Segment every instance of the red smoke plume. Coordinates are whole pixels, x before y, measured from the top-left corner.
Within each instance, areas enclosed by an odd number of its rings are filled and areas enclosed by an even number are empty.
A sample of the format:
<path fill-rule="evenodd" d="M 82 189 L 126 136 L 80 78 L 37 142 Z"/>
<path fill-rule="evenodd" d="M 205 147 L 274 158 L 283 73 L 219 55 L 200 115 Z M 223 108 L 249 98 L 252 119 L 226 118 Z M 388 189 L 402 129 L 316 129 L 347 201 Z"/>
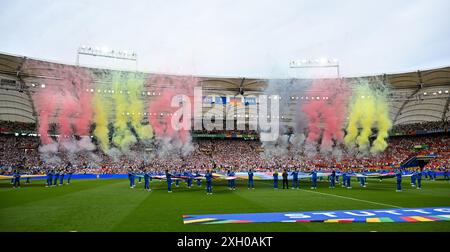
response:
<path fill-rule="evenodd" d="M 171 107 L 172 98 L 178 95 L 185 95 L 189 97 L 191 104 L 191 118 L 181 118 L 180 121 L 185 122 L 192 119 L 193 96 L 194 88 L 197 83 L 197 79 L 193 77 L 173 76 L 154 75 L 149 78 L 148 82 L 150 87 L 149 92 L 154 93 L 156 95 L 149 104 L 149 120 L 154 130 L 155 136 L 161 138 L 179 139 L 182 143 L 186 143 L 189 138 L 189 130 L 183 129 L 177 130 L 172 127 L 171 122 L 175 112 L 181 108 L 177 107 Z"/>
<path fill-rule="evenodd" d="M 60 137 L 59 142 L 63 141 L 74 134 L 82 136 L 89 135 L 89 130 L 92 114 L 92 107 L 91 103 L 92 95 L 90 91 L 92 84 L 92 79 L 87 71 L 82 68 L 39 61 L 28 59 L 24 65 L 24 71 L 28 74 L 32 75 L 45 76 L 44 78 L 38 80 L 41 84 L 45 84 L 45 89 L 38 86 L 38 90 L 33 96 L 33 100 L 38 114 L 39 128 L 38 130 L 41 137 L 42 144 L 49 144 L 53 142 L 48 135 L 49 125 L 54 115 L 56 120 Z"/>
<path fill-rule="evenodd" d="M 326 150 L 330 150 L 333 145 L 333 141 L 342 142 L 344 135 L 343 129 L 346 115 L 346 106 L 350 91 L 345 83 L 340 80 L 327 80 L 319 79 L 314 81 L 307 93 L 308 101 L 302 108 L 308 119 L 308 132 L 307 143 L 318 143 L 321 137 L 321 149 Z"/>

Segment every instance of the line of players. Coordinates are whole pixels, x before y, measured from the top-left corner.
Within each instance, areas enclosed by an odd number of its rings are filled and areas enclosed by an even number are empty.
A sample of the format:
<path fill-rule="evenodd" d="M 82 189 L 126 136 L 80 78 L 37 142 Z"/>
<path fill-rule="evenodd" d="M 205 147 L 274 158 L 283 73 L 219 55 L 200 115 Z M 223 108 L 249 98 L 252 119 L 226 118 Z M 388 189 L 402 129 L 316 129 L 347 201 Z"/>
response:
<path fill-rule="evenodd" d="M 67 185 L 71 184 L 71 179 L 74 172 L 72 168 L 68 167 L 64 167 L 66 168 L 54 169 L 48 169 L 47 174 L 46 187 L 56 186 L 60 186 L 64 185 L 64 178 L 68 179 L 67 180 Z"/>
<path fill-rule="evenodd" d="M 191 188 L 194 179 L 197 181 L 197 186 L 201 187 L 201 178 L 202 176 L 197 170 L 194 174 L 187 170 L 183 172 L 178 171 L 174 173 L 170 173 L 167 169 L 164 173 L 151 169 L 134 169 L 130 167 L 128 171 L 128 177 L 130 181 L 130 188 L 135 188 L 135 177 L 137 175 L 140 183 L 143 176 L 146 190 L 151 191 L 150 186 L 150 182 L 152 179 L 152 175 L 165 175 L 169 193 L 172 193 L 172 185 L 174 182 L 177 188 L 181 180 L 185 181 L 188 188 Z M 329 184 L 329 188 L 334 188 L 339 182 L 341 176 L 342 178 L 341 186 L 348 189 L 351 189 L 351 180 L 353 172 L 345 171 L 337 175 L 335 170 L 333 170 L 328 178 Z M 411 178 L 411 186 L 422 190 L 422 175 L 427 172 L 419 169 L 414 169 Z M 235 172 L 232 170 L 227 170 L 227 177 L 233 179 L 227 179 L 228 186 L 229 190 L 236 190 L 236 185 Z M 299 189 L 300 186 L 299 171 L 297 167 L 295 170 L 290 173 L 292 177 L 292 189 Z M 396 182 L 396 192 L 402 192 L 402 181 L 403 173 L 401 169 L 397 169 L 395 174 Z M 318 180 L 323 180 L 323 177 L 318 177 L 317 170 L 311 170 L 311 189 L 316 190 Z M 212 194 L 212 173 L 209 169 L 205 175 L 207 194 Z M 283 189 L 289 189 L 289 172 L 286 169 L 281 173 Z M 248 189 L 254 189 L 254 173 L 251 168 L 248 172 Z M 274 171 L 273 176 L 273 188 L 278 190 L 279 179 L 279 175 L 277 171 Z M 356 177 L 361 187 L 366 187 L 367 181 L 367 177 Z M 448 181 L 449 177 L 446 169 L 444 175 L 444 179 Z M 427 177 L 433 178 L 429 173 Z M 136 174 L 143 174 L 142 176 Z M 181 177 L 185 179 L 180 179 Z"/>
<path fill-rule="evenodd" d="M 164 173 L 158 172 L 154 169 L 144 168 L 139 169 L 130 167 L 128 170 L 128 176 L 130 183 L 130 188 L 135 188 L 135 177 L 138 176 L 139 184 L 144 177 L 144 189 L 150 191 L 150 183 L 153 175 L 165 175 L 168 186 L 168 192 L 172 192 L 172 186 L 173 182 L 178 188 L 180 181 L 183 176 L 188 188 L 191 188 L 193 181 L 196 180 L 197 186 L 201 187 L 201 175 L 197 170 L 194 174 L 187 170 L 170 173 L 167 169 Z M 47 174 L 46 187 L 50 187 L 64 184 L 64 178 L 67 178 L 67 184 L 71 184 L 71 179 L 74 172 L 70 163 L 66 167 L 53 169 L 47 168 Z M 431 180 L 436 180 L 436 172 L 429 170 L 425 170 L 415 169 L 411 177 L 411 186 L 421 190 L 421 186 L 422 176 Z M 339 181 L 339 177 L 342 177 L 341 187 L 351 188 L 351 177 L 352 171 L 345 171 L 341 172 L 340 176 L 333 170 L 331 174 L 328 178 L 330 184 L 329 188 L 334 188 Z M 292 189 L 299 189 L 299 171 L 297 168 L 289 174 L 292 176 Z M 20 181 L 21 175 L 18 170 L 14 170 L 13 177 L 11 181 L 14 188 L 20 188 Z M 205 175 L 207 190 L 207 194 L 212 194 L 212 172 L 208 171 Z M 316 169 L 311 171 L 311 189 L 317 189 L 317 183 L 318 179 L 323 180 L 323 177 L 318 178 Z M 402 177 L 402 170 L 396 169 L 396 191 L 399 192 L 403 189 L 401 187 Z M 288 180 L 289 172 L 285 169 L 282 173 L 283 189 L 289 189 L 289 184 Z M 254 189 L 254 174 L 251 168 L 248 172 L 248 188 Z M 278 189 L 278 172 L 274 170 L 273 177 L 273 185 L 274 189 Z M 235 179 L 227 179 L 229 190 L 236 190 L 236 184 Z M 357 179 L 362 187 L 366 187 L 366 177 L 358 177 Z M 227 172 L 227 177 L 234 177 L 235 173 L 231 168 Z M 448 170 L 444 170 L 444 179 L 449 181 Z M 26 183 L 30 184 L 30 179 L 28 176 Z"/>
<path fill-rule="evenodd" d="M 64 185 L 64 178 L 66 178 L 68 186 L 70 183 L 71 185 L 71 179 L 74 172 L 74 170 L 68 167 L 64 168 L 60 168 L 52 169 L 48 168 L 46 174 L 46 181 L 45 186 L 47 187 Z M 18 171 L 19 170 L 14 170 L 12 174 L 11 184 L 13 185 L 13 188 L 20 188 L 21 184 L 21 179 L 22 175 L 32 175 L 27 173 L 23 174 Z M 26 184 L 30 184 L 31 182 L 30 177 L 26 177 Z"/>
<path fill-rule="evenodd" d="M 151 192 L 150 183 L 153 176 L 160 176 L 165 175 L 167 183 L 169 193 L 172 193 L 172 184 L 175 183 L 176 187 L 178 187 L 181 179 L 178 178 L 183 176 L 188 188 L 191 188 L 194 180 L 196 180 L 198 188 L 201 186 L 201 181 L 204 177 L 206 181 L 206 190 L 208 195 L 212 195 L 212 173 L 209 169 L 203 177 L 197 170 L 194 174 L 187 170 L 186 169 L 183 173 L 179 172 L 171 173 L 166 169 L 164 173 L 158 172 L 154 169 L 144 168 L 139 169 L 137 168 L 129 167 L 128 172 L 128 176 L 130 188 L 135 188 L 136 184 L 135 183 L 136 177 L 138 178 L 138 182 L 141 183 L 143 177 L 144 181 L 144 189 Z"/>
<path fill-rule="evenodd" d="M 436 172 L 431 170 L 427 170 L 413 169 L 411 176 L 411 186 L 421 190 L 422 188 L 421 180 L 423 175 L 427 179 L 432 180 L 436 180 Z M 351 180 L 353 172 L 344 171 L 340 175 L 342 178 L 341 186 L 346 188 L 351 190 Z M 401 193 L 402 189 L 402 181 L 403 173 L 401 169 L 396 169 L 395 175 L 396 181 L 396 191 Z M 339 184 L 339 175 L 333 170 L 331 174 L 328 178 L 329 184 L 330 182 L 329 188 L 335 188 L 337 182 Z M 299 172 L 296 168 L 291 174 L 292 178 L 292 189 L 299 189 L 299 180 L 298 176 Z M 313 170 L 311 173 L 311 189 L 317 189 L 317 179 L 318 181 L 317 171 Z M 289 175 L 287 171 L 283 170 L 282 176 L 283 180 L 283 189 L 289 189 L 288 177 Z M 276 171 L 273 173 L 274 189 L 278 189 L 278 172 Z M 358 182 L 360 183 L 361 187 L 366 187 L 367 177 L 357 177 Z M 444 180 L 448 181 L 450 180 L 447 168 L 444 171 Z M 250 180 L 250 172 L 249 174 L 249 182 Z M 324 178 L 320 177 L 321 181 Z M 380 177 L 380 182 L 382 179 Z"/>
<path fill-rule="evenodd" d="M 18 170 L 14 170 L 12 174 L 11 184 L 12 184 L 14 188 L 20 188 L 20 180 L 22 175 L 21 174 Z M 28 178 L 27 177 L 26 184 L 30 184 L 30 178 Z"/>

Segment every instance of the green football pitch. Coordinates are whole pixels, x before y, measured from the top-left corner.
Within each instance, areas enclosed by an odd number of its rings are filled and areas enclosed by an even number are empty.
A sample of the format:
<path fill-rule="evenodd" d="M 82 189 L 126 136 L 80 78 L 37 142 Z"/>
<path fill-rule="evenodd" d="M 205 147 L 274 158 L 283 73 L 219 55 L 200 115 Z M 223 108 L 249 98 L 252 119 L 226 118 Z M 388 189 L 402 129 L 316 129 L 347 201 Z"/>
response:
<path fill-rule="evenodd" d="M 255 231 L 260 232 L 271 231 L 275 232 L 286 231 L 444 231 L 450 231 L 450 222 L 378 223 L 272 223 L 189 225 L 183 224 L 182 215 L 199 214 L 282 212 L 291 211 L 383 209 L 401 207 L 419 207 L 450 206 L 450 182 L 442 181 L 423 181 L 423 190 L 418 190 L 409 186 L 409 178 L 403 181 L 403 192 L 395 192 L 395 179 L 386 179 L 381 182 L 375 179 L 369 180 L 366 188 L 362 188 L 354 180 L 352 189 L 341 188 L 329 189 L 326 182 L 319 182 L 319 188 L 313 191 L 308 188 L 309 182 L 301 181 L 301 190 L 273 190 L 271 181 L 255 181 L 256 190 L 248 190 L 244 181 L 238 181 L 236 191 L 228 191 L 224 181 L 213 183 L 213 195 L 206 195 L 204 188 L 195 186 L 189 190 L 183 182 L 179 187 L 173 187 L 173 193 L 167 193 L 165 181 L 152 181 L 151 186 L 154 190 L 150 192 L 144 191 L 143 184 L 137 184 L 136 189 L 129 189 L 127 179 L 86 179 L 73 180 L 73 184 L 45 189 L 43 180 L 32 181 L 31 185 L 24 185 L 19 189 L 13 189 L 7 180 L 0 181 L 0 231 L 129 231 L 238 231 L 242 232 Z"/>

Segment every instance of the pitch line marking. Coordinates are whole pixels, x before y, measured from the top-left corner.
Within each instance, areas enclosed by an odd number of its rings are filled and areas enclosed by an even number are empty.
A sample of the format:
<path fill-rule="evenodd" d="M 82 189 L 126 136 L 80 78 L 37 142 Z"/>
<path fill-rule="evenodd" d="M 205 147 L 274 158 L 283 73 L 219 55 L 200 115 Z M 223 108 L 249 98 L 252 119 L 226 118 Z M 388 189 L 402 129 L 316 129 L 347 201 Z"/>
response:
<path fill-rule="evenodd" d="M 299 189 L 302 191 L 314 193 L 331 196 L 347 199 L 357 201 L 369 203 L 379 205 L 387 206 L 397 208 L 403 208 L 403 207 L 387 204 L 376 202 L 365 200 L 348 197 L 332 194 L 324 193 L 313 191 L 303 189 Z"/>

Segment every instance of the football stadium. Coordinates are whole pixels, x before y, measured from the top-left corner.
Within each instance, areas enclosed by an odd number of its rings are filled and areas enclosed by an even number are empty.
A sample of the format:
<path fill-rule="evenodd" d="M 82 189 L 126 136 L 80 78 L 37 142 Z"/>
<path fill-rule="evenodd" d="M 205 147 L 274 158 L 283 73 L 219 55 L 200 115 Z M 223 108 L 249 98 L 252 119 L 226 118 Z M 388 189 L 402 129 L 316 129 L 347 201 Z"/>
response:
<path fill-rule="evenodd" d="M 300 74 L 262 77 L 205 73 L 201 71 L 148 71 L 137 67 L 145 56 L 136 51 L 102 47 L 94 38 L 92 44 L 80 43 L 77 48 L 71 48 L 76 62 L 58 56 L 58 49 L 47 57 L 29 53 L 25 50 L 8 51 L 9 45 L 0 42 L 0 177 L 0 232 L 363 232 L 450 232 L 450 226 L 450 61 L 449 54 L 444 54 L 447 65 L 435 66 L 423 58 L 424 67 L 402 71 L 386 68 L 383 73 L 355 74 L 345 70 L 352 58 L 345 61 L 331 57 L 306 57 L 295 55 L 281 67 Z M 114 61 L 132 67 L 92 66 L 82 60 L 95 58 Z M 210 62 L 222 61 L 211 56 Z M 64 43 L 65 38 L 59 38 L 57 43 Z"/>

